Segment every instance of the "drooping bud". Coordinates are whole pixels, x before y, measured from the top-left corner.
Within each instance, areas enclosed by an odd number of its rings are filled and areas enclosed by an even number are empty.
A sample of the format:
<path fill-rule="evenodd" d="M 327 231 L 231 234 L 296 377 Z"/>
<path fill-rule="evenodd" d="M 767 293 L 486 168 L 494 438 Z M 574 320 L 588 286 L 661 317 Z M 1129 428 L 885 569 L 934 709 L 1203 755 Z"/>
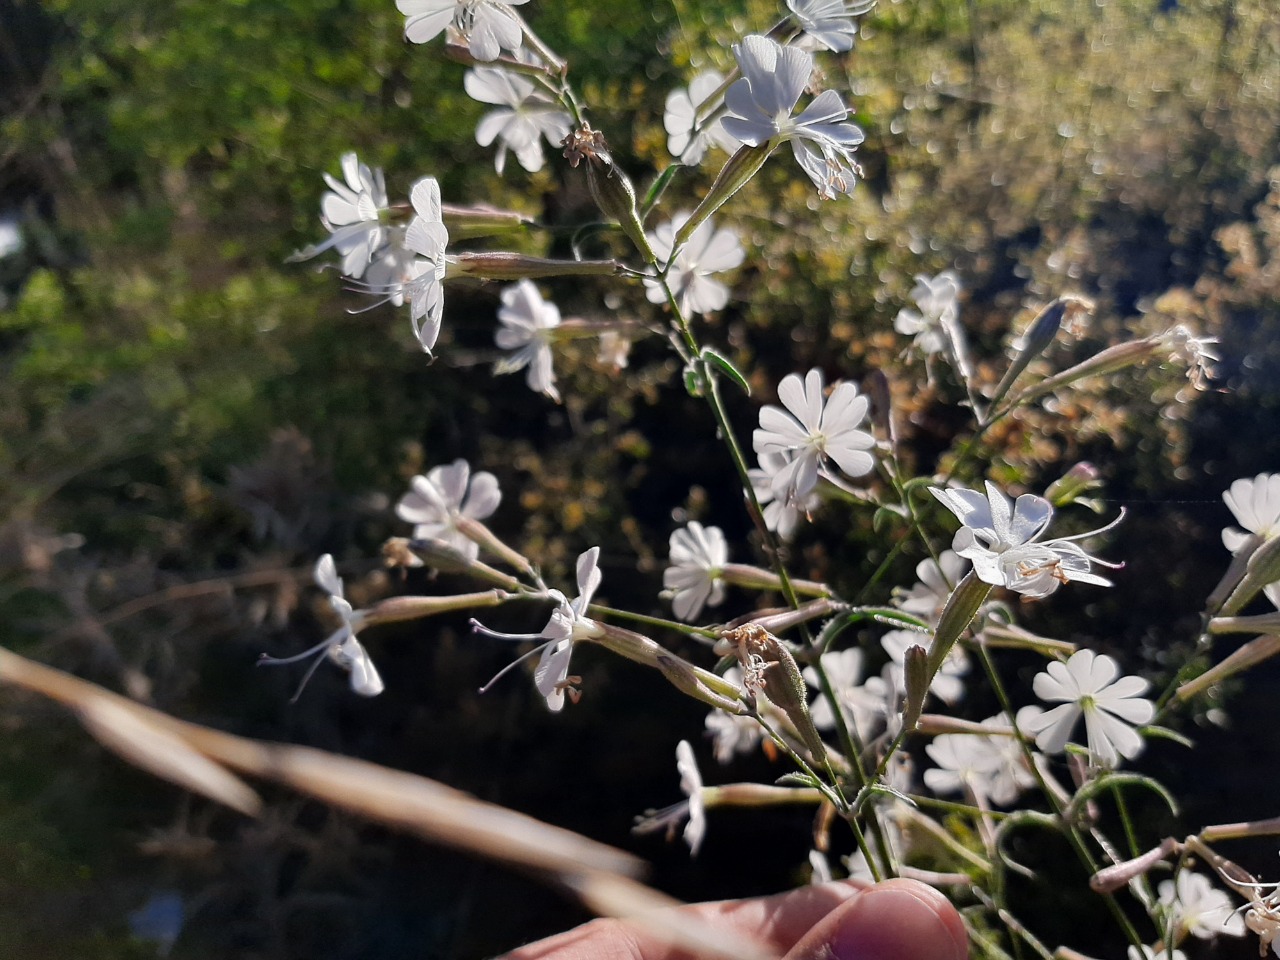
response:
<path fill-rule="evenodd" d="M 912 645 L 905 651 L 903 664 L 904 670 L 905 692 L 902 720 L 902 730 L 906 733 L 913 732 L 920 717 L 925 699 L 928 695 L 932 677 L 929 672 L 928 656 L 924 648 L 918 645 Z"/>
<path fill-rule="evenodd" d="M 748 692 L 760 692 L 789 719 L 805 746 L 816 761 L 823 764 L 827 757 L 826 748 L 810 716 L 807 700 L 807 687 L 794 657 L 783 642 L 754 622 L 724 631 L 721 642 L 732 648 L 742 667 Z"/>
<path fill-rule="evenodd" d="M 568 260 L 543 258 L 508 252 L 477 252 L 454 254 L 446 263 L 445 280 L 466 276 L 482 279 L 507 281 L 570 276 L 613 276 L 621 272 L 621 264 L 615 260 Z"/>
<path fill-rule="evenodd" d="M 657 259 L 646 236 L 637 211 L 635 190 L 626 174 L 615 164 L 602 134 L 584 123 L 569 134 L 563 142 L 565 157 L 575 169 L 585 160 L 588 184 L 596 204 L 605 215 L 619 223 L 623 231 L 635 245 L 647 263 L 656 263 Z"/>

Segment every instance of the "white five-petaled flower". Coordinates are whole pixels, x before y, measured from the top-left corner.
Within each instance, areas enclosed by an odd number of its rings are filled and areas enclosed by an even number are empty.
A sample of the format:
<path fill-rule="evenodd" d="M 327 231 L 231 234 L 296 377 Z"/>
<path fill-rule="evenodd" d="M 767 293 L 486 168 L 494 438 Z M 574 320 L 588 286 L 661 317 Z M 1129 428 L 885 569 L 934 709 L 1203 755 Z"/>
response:
<path fill-rule="evenodd" d="M 681 780 L 681 789 L 688 798 L 688 819 L 683 832 L 683 838 L 690 848 L 691 856 L 696 856 L 705 835 L 706 823 L 705 805 L 702 797 L 703 783 L 691 746 L 688 741 L 682 739 L 677 746 L 677 767 Z"/>
<path fill-rule="evenodd" d="M 1280 535 L 1280 474 L 1260 474 L 1251 479 L 1237 479 L 1223 495 L 1224 500 L 1243 529 L 1231 527 L 1222 530 L 1223 544 L 1233 553 L 1238 552 L 1255 535 L 1264 540 Z"/>
<path fill-rule="evenodd" d="M 1208 876 L 1184 870 L 1178 873 L 1175 880 L 1164 880 L 1158 886 L 1158 900 L 1165 910 L 1170 912 L 1176 940 L 1180 940 L 1182 935 L 1190 935 L 1202 939 L 1211 939 L 1221 934 L 1232 936 L 1243 936 L 1246 931 L 1245 919 L 1236 910 L 1232 898 L 1225 892 L 1216 888 Z"/>
<path fill-rule="evenodd" d="M 819 505 L 820 501 L 816 493 L 812 493 L 797 504 L 791 504 L 775 496 L 773 488 L 774 478 L 791 463 L 794 457 L 775 452 L 759 454 L 759 467 L 750 469 L 747 473 L 758 502 L 762 508 L 766 528 L 775 532 L 786 541 L 793 535 L 802 517 L 806 516 Z"/>
<path fill-rule="evenodd" d="M 520 22 L 505 6 L 524 4 L 528 0 L 507 0 L 502 4 L 486 0 L 397 0 L 397 9 L 406 17 L 405 38 L 414 43 L 424 43 L 433 39 L 447 28 L 452 27 L 467 39 L 470 53 L 477 61 L 491 61 L 497 58 L 503 48 L 513 52 L 521 48 L 522 30 Z"/>
<path fill-rule="evenodd" d="M 353 279 L 361 278 L 370 262 L 386 242 L 387 232 L 380 219 L 381 213 L 388 205 L 383 172 L 360 162 L 355 152 L 348 152 L 341 157 L 342 182 L 327 173 L 322 175 L 330 189 L 321 199 L 322 221 L 331 236 L 323 242 L 300 251 L 291 259 L 298 260 L 308 259 L 330 248 L 336 249 L 342 257 L 342 274 Z"/>
<path fill-rule="evenodd" d="M 471 98 L 502 108 L 486 113 L 479 122 L 475 136 L 480 146 L 487 146 L 497 140 L 499 144 L 495 159 L 495 170 L 503 174 L 507 150 L 514 152 L 519 163 L 526 171 L 535 172 L 542 168 L 544 161 L 541 138 L 556 146 L 570 133 L 571 118 L 551 100 L 538 92 L 533 81 L 526 77 L 498 67 L 477 67 L 468 71 L 464 77 L 464 89 Z"/>
<path fill-rule="evenodd" d="M 821 664 L 846 721 L 863 740 L 868 740 L 884 720 L 892 698 L 887 690 L 888 684 L 882 677 L 872 676 L 860 682 L 862 676 L 863 654 L 861 649 L 855 647 L 822 654 Z M 815 726 L 822 730 L 836 727 L 836 717 L 829 699 L 820 694 L 810 706 L 811 717 Z M 813 667 L 805 667 L 803 677 L 808 685 L 816 690 L 821 690 L 820 676 Z"/>
<path fill-rule="evenodd" d="M 688 211 L 681 211 L 646 236 L 660 261 L 669 261 L 666 279 L 683 313 L 704 314 L 722 309 L 728 301 L 729 291 L 725 284 L 711 278 L 712 274 L 734 269 L 742 264 L 745 254 L 736 232 L 727 227 L 716 230 L 710 218 L 700 223 L 672 260 L 671 255 L 676 234 L 692 214 Z M 666 294 L 660 280 L 644 278 L 648 302 L 658 304 L 666 302 Z"/>
<path fill-rule="evenodd" d="M 901 308 L 894 321 L 895 330 L 902 335 L 914 337 L 912 346 L 920 354 L 927 357 L 946 352 L 948 339 L 947 325 L 957 322 L 959 314 L 958 298 L 961 288 L 958 276 L 954 271 L 946 270 L 931 278 L 922 274 L 916 276 L 916 285 L 910 293 L 919 310 Z"/>
<path fill-rule="evenodd" d="M 542 644 L 510 664 L 486 684 L 482 692 L 517 664 L 536 653 L 541 654 L 534 675 L 535 686 L 553 713 L 563 709 L 566 694 L 576 702 L 579 694 L 576 685 L 580 680 L 569 676 L 568 670 L 574 642 L 598 638 L 605 631 L 602 625 L 586 616 L 587 610 L 603 577 L 598 567 L 599 547 L 593 547 L 578 556 L 576 572 L 578 595 L 571 601 L 559 590 L 549 590 L 546 595 L 557 603 L 547 624 L 539 634 L 507 634 L 494 631 L 472 619 L 472 628 L 488 636 L 517 641 L 544 640 Z"/>
<path fill-rule="evenodd" d="M 798 374 L 790 374 L 779 383 L 778 394 L 785 409 L 772 405 L 764 406 L 760 413 L 760 427 L 753 432 L 753 446 L 758 455 L 779 454 L 792 458 L 773 475 L 771 486 L 775 497 L 789 505 L 801 504 L 816 487 L 820 467 L 830 459 L 849 477 L 863 476 L 874 467 L 874 459 L 868 451 L 875 446 L 875 439 L 860 427 L 867 415 L 869 402 L 852 383 L 838 382 L 828 398 L 824 396 L 822 372 L 816 368 L 809 371 L 803 381 Z"/>
<path fill-rule="evenodd" d="M 690 521 L 687 526 L 671 533 L 669 544 L 669 566 L 663 573 L 663 588 L 670 593 L 675 616 L 682 621 L 691 622 L 698 617 L 704 606 L 717 606 L 723 601 L 725 589 L 720 570 L 728 560 L 728 549 L 723 532 L 716 526 L 703 527 L 698 521 Z"/>
<path fill-rule="evenodd" d="M 342 626 L 319 644 L 295 656 L 284 658 L 276 658 L 263 655 L 258 662 L 265 665 L 281 665 L 294 663 L 310 658 L 315 658 L 300 684 L 294 697 L 295 701 L 318 666 L 326 657 L 349 672 L 351 689 L 359 695 L 370 697 L 380 694 L 384 688 L 382 680 L 363 646 L 355 636 L 365 622 L 364 611 L 355 610 L 345 598 L 342 580 L 338 577 L 332 556 L 326 553 L 317 563 L 314 573 L 315 583 L 328 593 L 331 607 L 342 620 Z"/>
<path fill-rule="evenodd" d="M 794 46 L 785 47 L 763 36 L 751 35 L 733 48 L 742 76 L 730 86 L 725 95 L 727 114 L 722 121 L 724 130 L 748 146 L 757 147 L 790 141 L 794 156 L 825 200 L 853 191 L 859 171 L 853 153 L 865 134 L 848 119 L 849 112 L 835 91 L 823 91 L 795 118 L 792 113 L 813 72 L 813 55 Z"/>
<path fill-rule="evenodd" d="M 1133 728 L 1148 723 L 1154 715 L 1154 704 L 1141 696 L 1149 687 L 1149 681 L 1136 676 L 1120 676 L 1119 664 L 1113 658 L 1082 648 L 1065 662 L 1055 661 L 1033 679 L 1033 691 L 1044 702 L 1062 702 L 1038 716 L 1019 722 L 1022 727 L 1035 736 L 1037 746 L 1046 753 L 1062 753 L 1078 718 L 1084 714 L 1089 754 L 1099 766 L 1113 767 L 1121 756 L 1132 759 L 1142 751 L 1143 739 Z"/>
<path fill-rule="evenodd" d="M 821 46 L 833 52 L 844 52 L 852 49 L 857 30 L 854 18 L 866 13 L 874 6 L 875 0 L 786 0 L 786 4 L 803 33 Z"/>
<path fill-rule="evenodd" d="M 698 111 L 706 106 L 706 102 L 722 84 L 725 79 L 716 71 L 707 71 L 700 74 L 690 82 L 688 89 L 680 88 L 671 92 L 666 100 L 663 122 L 668 136 L 668 151 L 684 164 L 692 166 L 700 163 L 709 146 L 715 146 L 731 155 L 740 145 L 738 140 L 725 132 L 719 118 L 698 124 Z"/>
<path fill-rule="evenodd" d="M 465 518 L 479 521 L 489 517 L 497 508 L 502 498 L 495 475 L 483 471 L 471 476 L 469 464 L 464 459 L 457 459 L 451 464 L 434 467 L 425 475 L 415 476 L 411 482 L 411 490 L 402 497 L 396 507 L 396 513 L 403 520 L 415 524 L 414 538 L 439 540 L 454 548 L 470 559 L 476 559 L 479 546 L 458 529 L 458 520 Z"/>
<path fill-rule="evenodd" d="M 1115 524 L 1074 536 L 1039 542 L 1053 516 L 1053 508 L 1045 498 L 1023 493 L 1014 504 L 989 480 L 986 484 L 986 495 L 960 487 L 930 488 L 930 492 L 964 524 L 954 537 L 952 546 L 956 554 L 971 561 L 978 577 L 985 583 L 1006 587 L 1029 597 L 1042 598 L 1052 593 L 1062 584 L 1075 581 L 1110 587 L 1110 581 L 1091 572 L 1091 564 L 1111 565 L 1091 556 L 1073 542 L 1100 534 Z"/>
<path fill-rule="evenodd" d="M 1163 333 L 1163 341 L 1169 348 L 1173 358 L 1187 364 L 1187 376 L 1193 388 L 1199 391 L 1207 390 L 1209 381 L 1217 377 L 1216 363 L 1222 359 L 1222 355 L 1218 352 L 1219 340 L 1215 337 L 1198 337 L 1184 325 L 1179 324 Z"/>
<path fill-rule="evenodd" d="M 754 717 L 738 714 L 731 714 L 716 707 L 707 716 L 704 723 L 706 730 L 712 739 L 714 756 L 720 764 L 729 764 L 736 753 L 751 753 L 762 740 L 762 727 Z M 738 666 L 730 666 L 723 675 L 724 680 L 739 687 L 743 686 L 743 674 Z"/>
<path fill-rule="evenodd" d="M 1037 780 L 1026 765 L 1021 746 L 1016 738 L 1008 734 L 1010 727 L 1002 715 L 983 720 L 982 725 L 993 730 L 992 735 L 946 734 L 937 737 L 925 750 L 939 767 L 925 772 L 923 776 L 926 785 L 937 794 L 967 790 L 984 799 L 1003 806 L 1011 805 L 1023 790 L 1036 784 Z M 1019 711 L 1019 724 L 1033 714 Z M 1031 710 L 1038 713 L 1039 708 L 1022 708 Z"/>
<path fill-rule="evenodd" d="M 919 617 L 932 627 L 936 624 L 951 594 L 962 578 L 969 563 L 950 549 L 939 553 L 938 559 L 927 558 L 917 563 L 916 572 L 919 581 L 909 589 L 901 591 L 897 598 L 897 604 L 903 611 Z"/>
<path fill-rule="evenodd" d="M 555 304 L 542 298 L 532 281 L 525 279 L 501 292 L 502 305 L 497 314 L 502 326 L 495 334 L 496 346 L 514 352 L 495 363 L 495 374 L 505 374 L 527 368 L 526 381 L 530 388 L 559 402 L 560 396 L 556 388 L 551 345 L 554 330 L 561 324 L 561 315 Z"/>
<path fill-rule="evenodd" d="M 405 233 L 405 246 L 417 256 L 410 269 L 411 279 L 403 285 L 403 292 L 409 295 L 414 332 L 426 353 L 430 354 L 439 336 L 443 310 L 443 281 L 446 267 L 445 252 L 448 241 L 448 232 L 443 222 L 440 192 L 437 181 L 431 177 L 423 177 L 412 187 L 411 200 L 415 215 Z"/>

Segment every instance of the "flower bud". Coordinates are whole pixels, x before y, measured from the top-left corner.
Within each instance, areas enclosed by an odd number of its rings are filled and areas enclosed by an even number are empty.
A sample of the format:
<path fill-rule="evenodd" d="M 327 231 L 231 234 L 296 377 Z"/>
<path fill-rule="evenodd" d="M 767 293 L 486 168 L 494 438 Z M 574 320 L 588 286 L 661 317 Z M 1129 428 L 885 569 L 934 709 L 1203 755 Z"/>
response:
<path fill-rule="evenodd" d="M 1010 405 L 1031 401 L 1050 393 L 1061 387 L 1088 377 L 1104 375 L 1134 366 L 1150 357 L 1159 349 L 1161 340 L 1157 337 L 1149 337 L 1111 346 L 1080 363 L 1040 382 L 1016 395 Z"/>
<path fill-rule="evenodd" d="M 756 147 L 743 146 L 726 162 L 707 194 L 675 236 L 674 249 L 678 249 L 685 244 L 699 225 L 711 216 L 755 175 L 764 163 L 776 144 L 771 141 Z"/>
<path fill-rule="evenodd" d="M 1251 600 L 1265 587 L 1280 580 L 1280 535 L 1262 543 L 1249 558 L 1244 576 L 1223 605 L 1220 612 L 1223 617 L 1233 616 Z"/>
<path fill-rule="evenodd" d="M 611 276 L 619 273 L 621 264 L 614 260 L 568 260 L 543 258 L 508 252 L 477 252 L 452 255 L 447 262 L 445 279 L 467 276 L 487 280 L 500 280 L 504 281 L 567 276 Z"/>
<path fill-rule="evenodd" d="M 464 573 L 509 590 L 517 590 L 520 585 L 517 579 L 466 555 L 455 547 L 442 541 L 433 539 L 413 539 L 393 538 L 383 545 L 383 555 L 389 565 L 412 566 L 427 565 L 440 572 L 449 573 Z M 418 563 L 405 563 L 406 555 L 414 557 Z"/>
<path fill-rule="evenodd" d="M 781 578 L 772 571 L 746 564 L 725 564 L 720 569 L 720 577 L 725 583 L 752 589 L 775 590 L 781 589 Z M 798 594 L 824 596 L 831 594 L 830 588 L 821 583 L 791 579 L 792 586 Z"/>
<path fill-rule="evenodd" d="M 1041 310 L 1023 334 L 1021 348 L 995 390 L 991 403 L 998 403 L 1029 364 L 1052 344 L 1064 322 L 1069 324 L 1074 318 L 1091 310 L 1093 306 L 1092 302 L 1073 296 L 1064 296 L 1053 301 Z"/>
<path fill-rule="evenodd" d="M 920 716 L 925 699 L 928 695 L 932 677 L 929 671 L 928 656 L 924 648 L 918 645 L 912 645 L 904 653 L 904 678 L 906 690 L 902 718 L 902 730 L 908 734 L 915 729 Z"/>
<path fill-rule="evenodd" d="M 457 531 L 479 546 L 514 567 L 532 576 L 536 576 L 536 572 L 528 559 L 502 541 L 482 522 L 473 518 L 458 514 L 453 519 Z"/>
<path fill-rule="evenodd" d="M 656 666 L 673 686 L 695 699 L 734 715 L 743 715 L 746 711 L 741 701 L 725 696 L 710 689 L 699 676 L 697 668 L 672 654 L 662 653 L 657 656 Z"/>
<path fill-rule="evenodd" d="M 767 610 L 757 610 L 741 621 L 735 621 L 729 626 L 738 626 L 745 622 L 752 622 L 773 633 L 782 633 L 802 623 L 848 609 L 848 605 L 825 596 L 803 603 L 797 608 L 774 608 Z M 799 581 L 802 585 L 808 581 Z"/>
<path fill-rule="evenodd" d="M 1076 501 L 1081 495 L 1102 485 L 1097 469 L 1089 462 L 1080 462 L 1071 467 L 1066 474 L 1049 485 L 1043 497 L 1057 509 Z"/>
<path fill-rule="evenodd" d="M 990 593 L 992 586 L 980 580 L 972 569 L 959 583 L 948 599 L 941 614 L 928 657 L 928 675 L 930 682 L 940 669 L 951 648 L 971 623 Z"/>
<path fill-rule="evenodd" d="M 492 236 L 513 231 L 533 223 L 533 219 L 518 212 L 502 210 L 486 205 L 465 206 L 449 204 L 441 204 L 442 219 L 452 240 L 468 239 Z"/>
<path fill-rule="evenodd" d="M 478 593 L 448 596 L 404 596 L 389 598 L 377 603 L 365 611 L 364 625 L 409 621 L 449 612 L 480 607 L 496 606 L 510 599 L 510 595 L 501 590 L 495 589 Z"/>

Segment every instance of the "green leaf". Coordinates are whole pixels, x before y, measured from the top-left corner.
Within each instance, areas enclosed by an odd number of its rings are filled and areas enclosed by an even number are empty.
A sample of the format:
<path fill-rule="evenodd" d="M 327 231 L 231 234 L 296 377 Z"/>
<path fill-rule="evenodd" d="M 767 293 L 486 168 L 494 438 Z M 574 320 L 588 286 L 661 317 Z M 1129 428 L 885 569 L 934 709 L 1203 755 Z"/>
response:
<path fill-rule="evenodd" d="M 646 194 L 640 207 L 639 214 L 642 220 L 646 218 L 678 171 L 682 168 L 682 164 L 670 164 L 653 182 Z"/>
<path fill-rule="evenodd" d="M 1164 739 L 1172 741 L 1190 749 L 1194 748 L 1195 744 L 1193 740 L 1178 732 L 1168 728 L 1156 725 L 1151 725 L 1140 728 L 1142 736 Z"/>
<path fill-rule="evenodd" d="M 751 396 L 751 389 L 744 375 L 725 357 L 710 347 L 704 347 L 700 355 L 704 363 L 712 364 L 718 368 L 741 388 L 747 396 Z"/>
<path fill-rule="evenodd" d="M 794 786 L 810 788 L 821 788 L 822 784 L 816 778 L 797 772 L 783 774 L 774 783 L 779 786 Z"/>

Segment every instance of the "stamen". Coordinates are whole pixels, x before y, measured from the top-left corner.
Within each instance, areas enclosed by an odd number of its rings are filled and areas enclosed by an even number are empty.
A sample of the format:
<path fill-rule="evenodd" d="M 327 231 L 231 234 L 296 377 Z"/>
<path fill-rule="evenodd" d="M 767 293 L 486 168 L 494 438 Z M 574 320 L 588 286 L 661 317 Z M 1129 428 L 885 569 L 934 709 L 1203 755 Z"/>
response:
<path fill-rule="evenodd" d="M 333 642 L 334 638 L 330 637 L 309 649 L 291 657 L 283 658 L 273 657 L 265 653 L 261 654 L 257 662 L 259 666 L 265 665 L 272 666 L 286 665 L 302 661 L 327 648 Z"/>
<path fill-rule="evenodd" d="M 549 640 L 522 655 L 504 667 L 479 689 L 480 694 L 486 693 L 496 682 L 523 662 L 538 654 L 549 645 L 558 641 Z M 502 639 L 515 639 L 508 635 L 490 634 Z"/>

